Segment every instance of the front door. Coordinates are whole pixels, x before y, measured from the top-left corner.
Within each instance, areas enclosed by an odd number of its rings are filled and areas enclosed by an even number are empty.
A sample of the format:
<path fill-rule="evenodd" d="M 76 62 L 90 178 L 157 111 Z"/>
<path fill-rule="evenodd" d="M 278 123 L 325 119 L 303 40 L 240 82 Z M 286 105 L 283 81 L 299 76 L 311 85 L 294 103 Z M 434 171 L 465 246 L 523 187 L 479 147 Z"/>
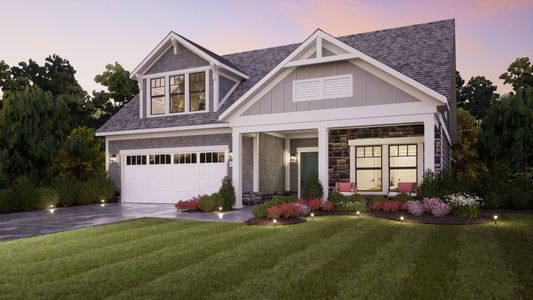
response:
<path fill-rule="evenodd" d="M 300 176 L 299 197 L 302 197 L 304 194 L 304 185 L 305 181 L 309 175 L 313 171 L 318 173 L 318 152 L 300 152 Z"/>

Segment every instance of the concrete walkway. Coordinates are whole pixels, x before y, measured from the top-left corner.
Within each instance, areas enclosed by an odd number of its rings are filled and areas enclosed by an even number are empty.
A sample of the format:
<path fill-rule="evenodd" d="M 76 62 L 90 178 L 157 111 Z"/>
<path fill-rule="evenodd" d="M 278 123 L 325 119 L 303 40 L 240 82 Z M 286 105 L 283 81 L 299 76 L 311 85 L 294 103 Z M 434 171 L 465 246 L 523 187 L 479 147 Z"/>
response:
<path fill-rule="evenodd" d="M 240 223 L 252 217 L 251 211 L 251 207 L 246 207 L 242 209 L 220 214 L 216 213 L 189 213 L 177 212 L 175 208 L 172 204 L 118 204 L 97 205 L 89 205 L 55 209 L 53 213 L 48 210 L 33 211 L 0 215 L 0 241 L 3 241 L 32 236 L 110 223 L 139 218 L 148 217 L 163 218 L 179 220 L 214 221 L 235 222 Z"/>

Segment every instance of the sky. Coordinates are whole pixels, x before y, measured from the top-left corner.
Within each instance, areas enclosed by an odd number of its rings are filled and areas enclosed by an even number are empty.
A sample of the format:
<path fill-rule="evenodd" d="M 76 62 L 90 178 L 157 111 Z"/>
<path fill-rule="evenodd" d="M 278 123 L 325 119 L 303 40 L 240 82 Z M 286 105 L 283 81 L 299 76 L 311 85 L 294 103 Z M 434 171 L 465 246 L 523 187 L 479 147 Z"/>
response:
<path fill-rule="evenodd" d="M 498 78 L 517 57 L 533 57 L 533 0 L 442 0 L 438 1 L 398 0 L 371 0 L 365 1 L 349 0 L 273 0 L 269 1 L 247 0 L 143 1 L 100 1 L 56 0 L 52 1 L 0 0 L 0 59 L 12 66 L 30 58 L 42 64 L 48 55 L 57 54 L 69 61 L 77 71 L 76 77 L 84 89 L 90 92 L 103 88 L 94 82 L 94 76 L 103 72 L 105 65 L 116 61 L 128 70 L 133 70 L 142 60 L 170 31 L 174 31 L 219 54 L 224 54 L 301 42 L 318 27 L 335 36 L 385 29 L 452 18 L 456 20 L 456 34 L 457 68 L 465 79 L 478 75 L 484 75 L 497 85 L 499 94 L 507 92 L 511 89 Z"/>

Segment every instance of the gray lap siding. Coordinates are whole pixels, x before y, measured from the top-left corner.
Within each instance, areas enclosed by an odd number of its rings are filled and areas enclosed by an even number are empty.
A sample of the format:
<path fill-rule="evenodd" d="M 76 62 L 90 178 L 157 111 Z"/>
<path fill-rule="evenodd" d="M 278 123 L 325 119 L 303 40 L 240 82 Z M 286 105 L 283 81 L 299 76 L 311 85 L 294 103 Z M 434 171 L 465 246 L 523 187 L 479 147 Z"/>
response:
<path fill-rule="evenodd" d="M 126 150 L 164 148 L 191 147 L 206 146 L 228 145 L 231 150 L 232 139 L 231 134 L 227 134 L 203 135 L 156 138 L 133 139 L 125 140 L 110 140 L 108 147 L 109 155 L 118 155 L 120 150 Z M 119 191 L 121 187 L 121 170 L 120 165 L 116 163 L 109 164 L 108 174 Z M 228 175 L 231 176 L 231 170 L 228 170 Z"/>

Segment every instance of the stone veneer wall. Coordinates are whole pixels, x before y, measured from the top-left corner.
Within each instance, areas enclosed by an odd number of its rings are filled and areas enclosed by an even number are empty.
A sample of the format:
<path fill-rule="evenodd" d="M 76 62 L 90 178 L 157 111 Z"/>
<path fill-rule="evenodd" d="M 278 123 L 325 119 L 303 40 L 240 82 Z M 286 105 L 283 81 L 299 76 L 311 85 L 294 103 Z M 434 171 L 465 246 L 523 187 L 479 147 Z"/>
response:
<path fill-rule="evenodd" d="M 350 178 L 350 148 L 348 144 L 348 140 L 355 139 L 378 138 L 390 138 L 401 137 L 424 136 L 424 125 L 404 125 L 402 126 L 376 127 L 360 128 L 338 129 L 333 129 L 329 131 L 329 184 L 330 191 L 335 185 L 335 183 L 340 181 L 349 182 Z"/>

